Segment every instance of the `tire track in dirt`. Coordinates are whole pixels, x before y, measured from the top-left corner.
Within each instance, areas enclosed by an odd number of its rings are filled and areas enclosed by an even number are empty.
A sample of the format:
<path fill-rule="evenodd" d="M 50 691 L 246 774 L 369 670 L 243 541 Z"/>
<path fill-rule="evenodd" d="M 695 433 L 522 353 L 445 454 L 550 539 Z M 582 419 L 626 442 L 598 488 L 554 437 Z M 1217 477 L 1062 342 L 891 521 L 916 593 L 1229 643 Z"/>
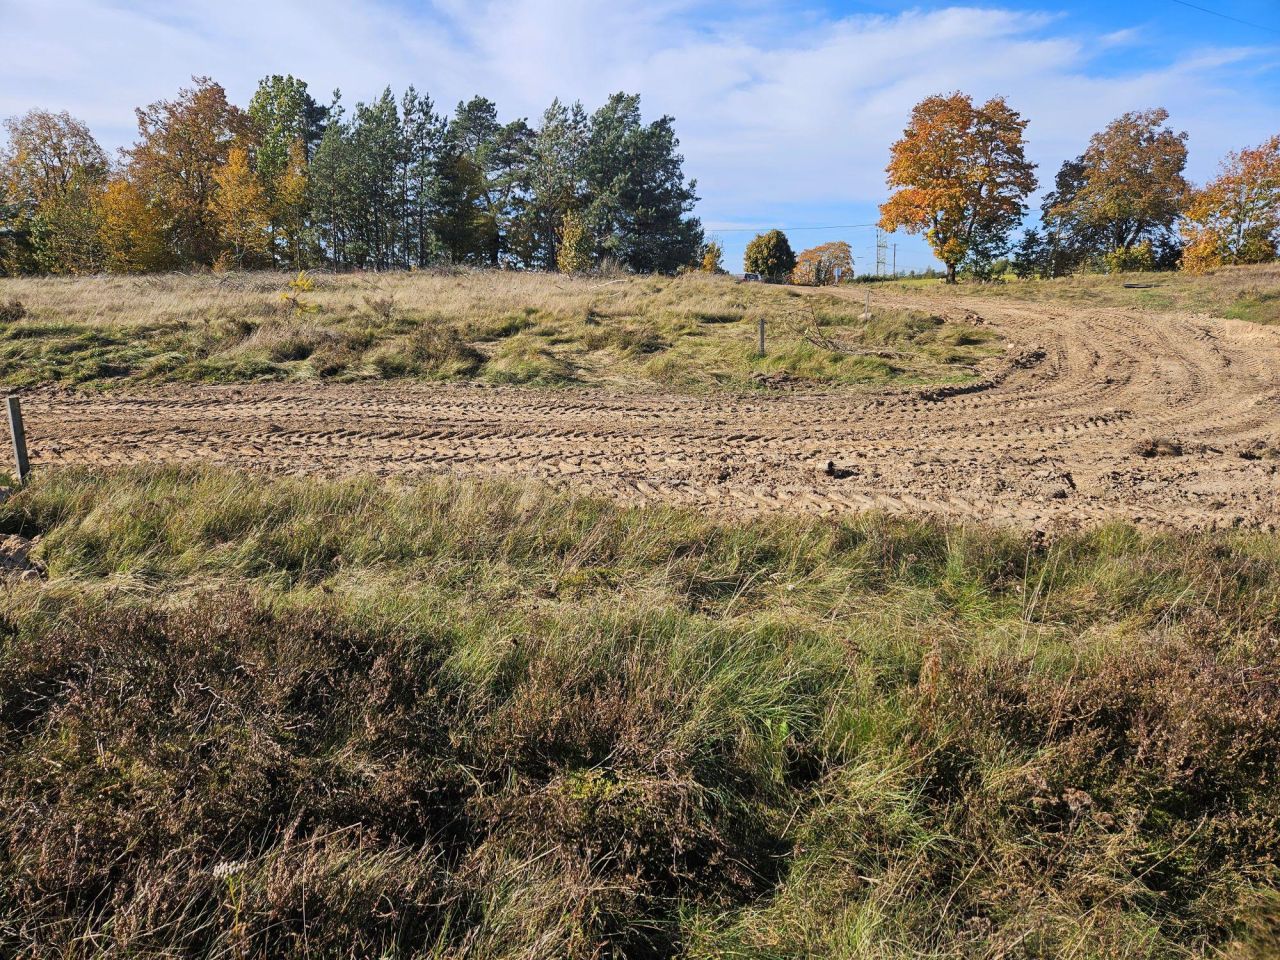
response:
<path fill-rule="evenodd" d="M 902 296 L 894 305 L 954 314 L 958 307 L 980 315 L 1009 342 L 1008 356 L 968 390 L 796 391 L 774 394 L 696 396 L 600 389 L 540 390 L 475 386 L 270 384 L 227 387 L 178 385 L 98 395 L 38 389 L 24 396 L 33 461 L 40 464 L 208 463 L 297 473 L 398 475 L 442 472 L 535 479 L 631 501 L 669 501 L 726 513 L 887 511 L 931 513 L 1025 527 L 1092 525 L 1115 517 L 1146 525 L 1186 528 L 1276 525 L 1280 520 L 1280 459 L 1267 451 L 1280 451 L 1280 331 L 1238 321 L 1082 307 Z M 1154 439 L 1174 440 L 1182 455 L 1143 457 L 1137 447 Z"/>

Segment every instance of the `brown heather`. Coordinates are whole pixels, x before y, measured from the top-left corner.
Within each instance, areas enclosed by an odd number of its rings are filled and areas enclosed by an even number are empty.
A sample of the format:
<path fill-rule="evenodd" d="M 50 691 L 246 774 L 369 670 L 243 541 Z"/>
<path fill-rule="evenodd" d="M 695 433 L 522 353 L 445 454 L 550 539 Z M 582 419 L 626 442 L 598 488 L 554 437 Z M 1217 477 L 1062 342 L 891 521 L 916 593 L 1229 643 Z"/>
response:
<path fill-rule="evenodd" d="M 47 581 L 8 585 L 0 602 L 0 952 L 7 956 L 440 957 L 1260 958 L 1275 956 L 1280 845 L 1280 550 L 1271 534 L 1145 535 L 1117 526 L 1047 542 L 986 530 L 872 516 L 841 522 L 779 518 L 732 524 L 673 509 L 628 509 L 521 486 L 436 480 L 407 485 L 267 479 L 224 472 L 49 472 L 0 506 L 0 532 L 38 538 Z"/>

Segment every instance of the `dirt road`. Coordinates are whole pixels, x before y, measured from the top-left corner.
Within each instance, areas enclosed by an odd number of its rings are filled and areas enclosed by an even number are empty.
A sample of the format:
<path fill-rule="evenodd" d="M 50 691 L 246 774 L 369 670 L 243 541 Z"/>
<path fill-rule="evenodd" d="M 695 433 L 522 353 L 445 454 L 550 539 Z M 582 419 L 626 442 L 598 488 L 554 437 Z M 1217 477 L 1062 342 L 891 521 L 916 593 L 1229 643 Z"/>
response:
<path fill-rule="evenodd" d="M 960 316 L 972 310 L 1010 343 L 1008 354 L 974 390 L 946 397 L 910 388 L 874 393 L 772 392 L 749 396 L 688 396 L 596 390 L 550 391 L 472 386 L 332 385 L 179 386 L 94 396 L 39 389 L 24 396 L 34 464 L 170 462 L 231 465 L 301 472 L 404 474 L 432 472 L 536 478 L 630 500 L 664 500 L 737 513 L 765 511 L 922 511 L 1025 527 L 1091 524 L 1115 517 L 1156 527 L 1274 526 L 1280 522 L 1280 330 L 1236 321 L 1053 305 L 914 300 L 903 304 Z"/>

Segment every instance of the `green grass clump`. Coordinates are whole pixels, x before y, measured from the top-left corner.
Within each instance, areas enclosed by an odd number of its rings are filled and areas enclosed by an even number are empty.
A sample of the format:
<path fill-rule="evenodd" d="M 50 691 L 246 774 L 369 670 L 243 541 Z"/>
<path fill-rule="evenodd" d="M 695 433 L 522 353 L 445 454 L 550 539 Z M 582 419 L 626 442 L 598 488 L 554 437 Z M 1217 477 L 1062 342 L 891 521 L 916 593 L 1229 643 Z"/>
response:
<path fill-rule="evenodd" d="M 1256 957 L 1274 956 L 1280 867 L 1280 540 L 1263 534 L 1149 535 L 1118 525 L 1043 543 L 1011 533 L 873 515 L 838 521 L 782 517 L 730 523 L 680 509 L 630 508 L 507 483 L 310 481 L 213 471 L 139 470 L 46 472 L 0 505 L 0 533 L 34 538 L 49 579 L 0 593 L 0 952 L 6 955 L 500 957 Z"/>
<path fill-rule="evenodd" d="M 1270 325 L 1280 324 L 1280 290 L 1241 296 L 1225 311 L 1225 315 L 1232 318 Z"/>

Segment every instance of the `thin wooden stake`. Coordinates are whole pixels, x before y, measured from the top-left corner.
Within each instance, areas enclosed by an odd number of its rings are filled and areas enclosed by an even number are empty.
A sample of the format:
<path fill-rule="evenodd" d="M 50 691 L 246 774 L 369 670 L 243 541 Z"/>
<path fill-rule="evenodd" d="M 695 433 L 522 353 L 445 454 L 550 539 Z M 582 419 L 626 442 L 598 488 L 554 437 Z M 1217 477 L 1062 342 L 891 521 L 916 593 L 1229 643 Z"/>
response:
<path fill-rule="evenodd" d="M 861 319 L 868 322 L 871 318 L 870 299 L 870 285 L 867 284 L 865 292 L 866 296 L 865 309 Z"/>
<path fill-rule="evenodd" d="M 25 435 L 19 399 L 14 396 L 6 397 L 8 421 L 11 435 L 18 482 L 23 483 L 30 472 Z"/>
<path fill-rule="evenodd" d="M 758 355 L 764 356 L 766 351 L 766 344 L 765 340 L 766 334 L 766 323 L 765 318 L 761 317 L 758 322 Z"/>

